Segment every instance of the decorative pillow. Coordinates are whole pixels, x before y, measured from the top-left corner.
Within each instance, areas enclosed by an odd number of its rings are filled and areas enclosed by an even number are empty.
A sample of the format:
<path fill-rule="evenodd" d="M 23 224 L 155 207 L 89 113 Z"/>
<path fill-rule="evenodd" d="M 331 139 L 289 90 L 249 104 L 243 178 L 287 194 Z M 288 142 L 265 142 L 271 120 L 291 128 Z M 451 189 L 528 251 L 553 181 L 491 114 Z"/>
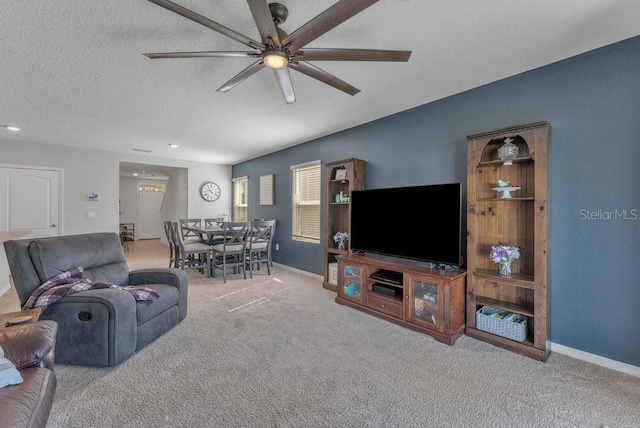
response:
<path fill-rule="evenodd" d="M 10 385 L 21 384 L 23 380 L 19 372 L 11 361 L 4 357 L 4 352 L 1 346 L 0 348 L 0 388 Z"/>

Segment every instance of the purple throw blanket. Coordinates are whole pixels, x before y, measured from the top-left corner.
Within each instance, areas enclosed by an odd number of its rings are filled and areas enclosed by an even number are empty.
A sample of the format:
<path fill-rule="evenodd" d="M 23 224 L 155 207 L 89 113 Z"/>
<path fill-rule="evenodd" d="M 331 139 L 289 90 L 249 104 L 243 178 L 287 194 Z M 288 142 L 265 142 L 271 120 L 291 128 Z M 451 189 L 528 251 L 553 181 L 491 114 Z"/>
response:
<path fill-rule="evenodd" d="M 130 293 L 134 296 L 135 300 L 146 301 L 154 301 L 159 299 L 159 294 L 151 288 L 138 286 L 120 286 L 113 284 L 101 282 L 95 282 L 85 277 L 83 267 L 78 267 L 57 275 L 49 279 L 35 290 L 23 306 L 23 310 L 39 307 L 44 308 L 54 303 L 66 295 L 91 289 L 100 289 L 104 288 L 121 289 Z"/>

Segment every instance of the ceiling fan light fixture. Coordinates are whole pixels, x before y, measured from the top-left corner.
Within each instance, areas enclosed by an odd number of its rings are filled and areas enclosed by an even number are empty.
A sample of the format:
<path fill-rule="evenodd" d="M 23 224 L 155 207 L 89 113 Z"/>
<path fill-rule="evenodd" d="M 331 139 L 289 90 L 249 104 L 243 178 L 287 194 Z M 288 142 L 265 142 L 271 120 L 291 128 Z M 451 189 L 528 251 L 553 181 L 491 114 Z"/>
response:
<path fill-rule="evenodd" d="M 287 67 L 289 59 L 288 55 L 281 51 L 277 50 L 268 50 L 262 53 L 263 63 L 268 67 L 274 69 L 282 69 Z"/>

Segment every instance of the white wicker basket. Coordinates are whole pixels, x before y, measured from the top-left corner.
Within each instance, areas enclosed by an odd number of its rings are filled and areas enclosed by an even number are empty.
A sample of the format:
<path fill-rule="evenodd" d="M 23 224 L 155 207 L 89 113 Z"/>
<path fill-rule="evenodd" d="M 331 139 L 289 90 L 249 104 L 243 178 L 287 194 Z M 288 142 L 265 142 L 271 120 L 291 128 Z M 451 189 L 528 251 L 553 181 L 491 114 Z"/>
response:
<path fill-rule="evenodd" d="M 512 313 L 488 306 L 484 306 L 476 312 L 476 328 L 497 335 L 521 342 L 527 337 L 527 317 L 515 313 L 510 319 L 504 319 Z"/>

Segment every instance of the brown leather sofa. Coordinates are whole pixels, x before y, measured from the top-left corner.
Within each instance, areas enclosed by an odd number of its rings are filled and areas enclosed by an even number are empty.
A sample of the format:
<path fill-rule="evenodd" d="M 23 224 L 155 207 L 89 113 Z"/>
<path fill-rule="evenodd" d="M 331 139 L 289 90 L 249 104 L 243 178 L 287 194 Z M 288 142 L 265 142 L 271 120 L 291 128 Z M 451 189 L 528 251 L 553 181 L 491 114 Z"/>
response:
<path fill-rule="evenodd" d="M 0 389 L 0 427 L 20 428 L 25 427 L 45 427 L 51 410 L 57 384 L 56 377 L 54 373 L 55 347 L 57 330 L 57 323 L 53 321 L 38 321 L 38 322 L 0 329 L 0 344 L 6 357 L 15 365 L 23 379 L 21 384 L 6 386 Z"/>

